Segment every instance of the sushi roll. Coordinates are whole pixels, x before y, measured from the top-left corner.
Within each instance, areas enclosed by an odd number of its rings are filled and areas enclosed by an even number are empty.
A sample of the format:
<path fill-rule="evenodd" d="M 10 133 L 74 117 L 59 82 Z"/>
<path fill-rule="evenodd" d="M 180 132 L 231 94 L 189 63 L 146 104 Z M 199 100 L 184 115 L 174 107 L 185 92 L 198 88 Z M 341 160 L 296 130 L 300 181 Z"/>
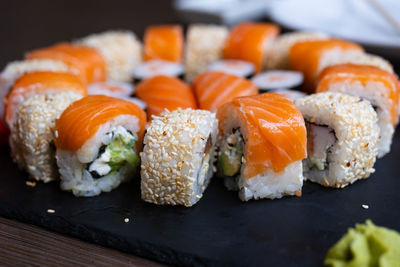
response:
<path fill-rule="evenodd" d="M 302 113 L 306 122 L 307 132 L 307 147 L 308 157 L 304 162 L 304 175 L 305 179 L 315 182 L 327 187 L 342 188 L 358 180 L 369 177 L 374 171 L 373 165 L 375 163 L 378 150 L 377 144 L 379 136 L 379 129 L 377 123 L 377 116 L 369 101 L 361 100 L 357 97 L 334 92 L 325 92 L 311 95 L 294 101 Z"/>
<path fill-rule="evenodd" d="M 223 104 L 230 101 L 236 97 L 254 95 L 258 94 L 258 88 L 250 81 L 244 78 L 221 72 L 206 72 L 196 77 L 195 81 L 193 83 L 193 87 L 197 100 L 200 109 L 205 109 L 214 112 Z"/>
<path fill-rule="evenodd" d="M 206 110 L 179 109 L 172 112 L 167 111 L 158 116 L 154 116 L 152 121 L 147 130 L 144 140 L 144 148 L 141 157 L 141 196 L 144 201 L 161 205 L 182 205 L 189 207 L 199 201 L 210 180 L 213 173 L 213 162 L 215 150 L 215 145 L 218 132 L 218 122 L 214 114 Z"/>
<path fill-rule="evenodd" d="M 359 97 L 369 101 L 374 108 L 377 114 L 380 131 L 378 146 L 378 157 L 380 158 L 390 152 L 390 148 L 395 128 L 398 122 L 399 81 L 396 75 L 373 66 L 346 64 L 330 66 L 323 70 L 319 78 L 319 82 L 317 88 L 317 92 L 323 92 L 328 91 L 335 92 L 339 92 Z"/>
<path fill-rule="evenodd" d="M 268 23 L 262 23 L 244 22 L 235 26 L 231 31 L 225 43 L 223 50 L 223 57 L 226 59 L 234 59 L 246 61 L 253 63 L 256 69 L 257 74 L 265 68 L 267 52 L 270 48 L 272 43 L 278 34 L 280 30 L 277 25 Z"/>
<path fill-rule="evenodd" d="M 44 71 L 65 72 L 69 73 L 78 74 L 78 71 L 72 68 L 60 61 L 50 60 L 25 60 L 23 61 L 15 61 L 8 63 L 4 69 L 0 74 L 0 144 L 5 143 L 6 139 L 7 141 L 8 132 L 6 124 L 4 120 L 4 104 L 3 100 L 11 89 L 17 79 L 21 76 L 27 73 L 38 71 Z"/>
<path fill-rule="evenodd" d="M 270 49 L 268 51 L 266 64 L 266 68 L 271 70 L 276 69 L 290 69 L 289 54 L 291 47 L 298 42 L 314 40 L 324 40 L 329 38 L 328 34 L 323 33 L 313 32 L 290 32 L 279 35 L 272 44 Z"/>
<path fill-rule="evenodd" d="M 251 78 L 255 71 L 255 68 L 253 64 L 249 62 L 240 60 L 225 59 L 227 60 L 220 60 L 213 63 L 208 66 L 207 71 L 217 71 L 242 77 L 247 78 Z"/>
<path fill-rule="evenodd" d="M 294 100 L 308 96 L 305 93 L 300 91 L 288 89 L 279 89 L 270 91 L 281 95 L 289 100 L 293 102 Z"/>
<path fill-rule="evenodd" d="M 268 198 L 272 199 L 290 195 L 300 196 L 303 184 L 302 161 L 306 156 L 306 129 L 303 117 L 300 112 L 293 103 L 278 94 L 272 93 L 266 93 L 257 96 L 239 97 L 221 106 L 217 112 L 220 130 L 218 143 L 219 149 L 218 163 L 219 171 L 225 179 L 225 185 L 231 190 L 238 190 L 240 200 L 245 201 L 255 199 Z"/>
<path fill-rule="evenodd" d="M 363 65 L 374 66 L 381 69 L 393 74 L 394 74 L 393 66 L 386 60 L 381 57 L 375 55 L 369 54 L 355 54 L 355 55 L 348 57 L 342 57 L 332 58 L 325 67 L 341 64 L 348 64 Z"/>
<path fill-rule="evenodd" d="M 157 116 L 166 110 L 173 111 L 179 108 L 185 109 L 188 108 L 196 109 L 197 106 L 195 97 L 190 87 L 182 81 L 176 78 L 162 75 L 159 75 L 145 80 L 138 84 L 136 88 L 136 96 L 147 104 L 147 114 L 150 121 L 153 115 Z"/>
<path fill-rule="evenodd" d="M 138 66 L 134 69 L 132 75 L 134 79 L 134 82 L 138 83 L 143 80 L 159 75 L 163 75 L 183 79 L 184 67 L 182 63 L 176 62 L 167 61 L 165 60 L 156 59 L 150 60 L 144 62 Z"/>
<path fill-rule="evenodd" d="M 11 153 L 14 160 L 20 168 L 28 172 L 30 178 L 38 181 L 42 181 L 46 183 L 51 181 L 58 180 L 59 176 L 56 164 L 55 157 L 54 135 L 55 121 L 68 106 L 75 101 L 82 97 L 73 92 L 60 92 L 58 93 L 51 93 L 41 94 L 33 96 L 21 104 L 17 112 L 13 130 L 11 133 L 10 140 Z"/>
<path fill-rule="evenodd" d="M 54 155 L 55 152 L 53 140 L 54 134 L 54 122 L 67 106 L 87 94 L 86 88 L 79 78 L 72 74 L 65 73 L 43 72 L 36 72 L 22 75 L 16 82 L 13 88 L 6 99 L 6 119 L 11 130 L 10 143 L 12 159 L 18 164 L 21 169 L 26 170 L 33 179 L 46 182 L 58 179 L 57 170 L 55 166 Z"/>
<path fill-rule="evenodd" d="M 60 43 L 49 47 L 38 49 L 30 52 L 26 55 L 26 59 L 31 60 L 35 59 L 39 60 L 48 59 L 62 62 L 71 68 L 76 69 L 81 80 L 86 84 L 94 82 L 105 81 L 106 79 L 106 62 L 100 52 L 93 48 L 85 46 L 75 45 L 67 43 Z"/>
<path fill-rule="evenodd" d="M 297 43 L 291 47 L 289 57 L 291 70 L 293 70 L 302 72 L 304 76 L 304 82 L 303 86 L 304 90 L 310 93 L 314 92 L 318 75 L 325 67 L 331 64 L 330 62 L 335 61 L 340 57 L 342 61 L 348 58 L 352 58 L 365 52 L 362 47 L 355 43 L 336 39 L 329 39 L 327 40 L 305 41 Z"/>
<path fill-rule="evenodd" d="M 99 51 L 104 58 L 106 63 L 106 72 L 107 80 L 119 82 L 130 82 L 132 78 L 131 75 L 134 68 L 140 64 L 142 56 L 142 51 L 141 44 L 134 33 L 130 31 L 108 31 L 103 33 L 93 34 L 76 41 L 77 44 L 91 47 Z"/>
<path fill-rule="evenodd" d="M 108 82 L 100 82 L 92 83 L 88 85 L 88 94 L 90 95 L 94 95 L 98 94 L 116 97 L 127 97 L 131 96 L 134 92 L 135 90 L 134 86 L 130 83 L 122 82 L 110 81 L 106 81 Z"/>
<path fill-rule="evenodd" d="M 183 31 L 182 26 L 178 25 L 157 25 L 155 26 L 150 26 L 146 28 L 144 36 L 143 59 L 146 61 L 154 59 L 160 59 L 175 62 L 182 62 L 183 50 L 184 42 Z"/>
<path fill-rule="evenodd" d="M 22 76 L 16 81 L 12 89 L 4 100 L 5 104 L 5 121 L 12 131 L 16 113 L 19 107 L 24 101 L 33 96 L 38 94 L 57 93 L 66 91 L 75 93 L 81 97 L 87 95 L 87 89 L 86 87 L 77 76 L 67 73 L 45 72 L 32 72 L 34 73 L 29 73 Z"/>
<path fill-rule="evenodd" d="M 270 71 L 266 71 L 258 74 L 250 80 L 258 87 L 260 91 L 266 91 L 282 89 L 290 89 L 299 88 L 303 81 L 303 75 L 301 72 L 284 70 L 272 70 Z"/>
<path fill-rule="evenodd" d="M 227 26 L 217 25 L 198 24 L 194 24 L 189 26 L 187 33 L 185 55 L 184 59 L 185 61 L 185 80 L 190 83 L 192 83 L 196 76 L 206 71 L 208 66 L 212 63 L 222 58 L 222 52 L 225 41 L 229 33 Z"/>
<path fill-rule="evenodd" d="M 71 191 L 76 196 L 95 196 L 103 192 L 108 192 L 117 187 L 121 182 L 129 180 L 135 172 L 140 163 L 139 154 L 146 121 L 146 115 L 139 107 L 132 103 L 121 99 L 100 95 L 93 95 L 81 99 L 73 103 L 64 111 L 56 122 L 55 138 L 56 158 L 61 180 L 61 190 Z"/>

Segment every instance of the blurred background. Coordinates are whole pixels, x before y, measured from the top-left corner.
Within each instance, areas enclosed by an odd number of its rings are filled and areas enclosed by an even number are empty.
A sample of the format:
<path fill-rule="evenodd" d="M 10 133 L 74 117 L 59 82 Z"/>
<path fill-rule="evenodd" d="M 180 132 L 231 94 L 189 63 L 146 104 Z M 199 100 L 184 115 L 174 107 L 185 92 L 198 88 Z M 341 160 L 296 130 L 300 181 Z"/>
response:
<path fill-rule="evenodd" d="M 145 28 L 149 24 L 161 24 L 180 23 L 185 25 L 196 22 L 219 23 L 231 25 L 244 20 L 272 21 L 279 24 L 284 31 L 293 30 L 314 30 L 327 32 L 335 36 L 347 39 L 361 43 L 369 52 L 383 56 L 394 64 L 398 70 L 400 63 L 400 0 L 394 0 L 174 0 L 147 0 L 143 1 L 125 0 L 100 1 L 92 0 L 79 1 L 75 0 L 62 1 L 46 0 L 28 1 L 17 0 L 13 1 L 2 1 L 2 7 L 0 11 L 0 33 L 2 37 L 0 59 L 0 67 L 3 68 L 9 61 L 22 58 L 23 53 L 32 49 L 52 44 L 56 42 L 69 40 L 109 29 L 131 29 L 141 38 Z"/>

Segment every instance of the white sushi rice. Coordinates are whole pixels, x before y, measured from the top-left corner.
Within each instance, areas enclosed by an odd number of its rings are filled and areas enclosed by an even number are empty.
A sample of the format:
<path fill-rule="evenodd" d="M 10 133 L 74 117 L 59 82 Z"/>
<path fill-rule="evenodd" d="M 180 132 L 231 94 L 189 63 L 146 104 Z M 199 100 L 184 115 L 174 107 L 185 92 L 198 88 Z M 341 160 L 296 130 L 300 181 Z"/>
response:
<path fill-rule="evenodd" d="M 280 172 L 276 173 L 272 168 L 265 171 L 252 177 L 245 177 L 246 167 L 246 162 L 242 160 L 240 175 L 233 177 L 225 177 L 225 186 L 230 190 L 238 191 L 239 198 L 243 201 L 247 201 L 251 199 L 258 199 L 267 198 L 271 199 L 280 198 L 284 196 L 296 195 L 300 197 L 303 183 L 303 174 L 302 161 L 296 161 L 289 164 Z M 228 134 L 234 129 L 239 129 L 244 139 L 245 145 L 247 141 L 248 129 L 239 110 L 233 109 L 229 118 L 219 124 L 223 134 L 224 132 Z M 228 137 L 219 135 L 218 146 L 221 147 L 224 138 Z"/>
<path fill-rule="evenodd" d="M 278 198 L 289 195 L 300 195 L 303 184 L 303 177 L 302 173 L 303 169 L 302 165 L 302 161 L 297 161 L 287 165 L 282 172 L 276 173 L 271 169 L 269 169 L 262 173 L 250 178 L 246 178 L 242 174 L 238 180 L 239 198 L 243 201 L 247 201 L 251 199 L 256 199 L 267 198 L 271 199 Z"/>
<path fill-rule="evenodd" d="M 131 75 L 134 68 L 139 65 L 142 60 L 141 52 L 142 50 L 142 45 L 133 32 L 127 31 L 106 31 L 106 32 L 90 35 L 74 42 L 80 44 L 95 48 L 102 54 L 106 62 L 107 68 L 107 79 L 113 81 L 129 82 L 132 78 Z"/>
<path fill-rule="evenodd" d="M 224 26 L 201 24 L 194 24 L 189 26 L 187 34 L 185 54 L 184 58 L 186 71 L 185 74 L 185 80 L 190 83 L 194 80 L 196 76 L 206 71 L 208 66 L 212 63 L 222 58 L 222 52 L 225 41 L 228 36 L 229 32 L 228 28 Z"/>
<path fill-rule="evenodd" d="M 360 179 L 367 178 L 375 171 L 373 167 L 378 151 L 377 144 L 379 136 L 379 128 L 377 124 L 377 116 L 369 101 L 363 101 L 356 97 L 334 92 L 325 92 L 311 95 L 294 101 L 296 105 L 302 113 L 306 122 L 314 123 L 318 125 L 327 126 L 334 130 L 336 141 L 328 154 L 328 166 L 325 170 L 320 170 L 313 168 L 307 164 L 307 160 L 304 160 L 304 177 L 321 185 L 338 188 L 342 188 Z"/>
<path fill-rule="evenodd" d="M 10 138 L 11 155 L 20 168 L 25 170 L 29 173 L 30 177 L 38 181 L 48 182 L 58 179 L 58 173 L 55 158 L 55 148 L 53 142 L 54 135 L 55 121 L 68 106 L 73 102 L 81 98 L 82 96 L 73 92 L 62 92 L 34 96 L 25 101 L 19 108 L 16 114 L 16 118 Z"/>
<path fill-rule="evenodd" d="M 378 125 L 380 129 L 378 144 L 378 159 L 390 152 L 390 148 L 394 132 L 394 127 L 391 121 L 391 114 L 389 108 L 394 104 L 388 95 L 383 94 L 382 92 L 388 92 L 384 89 L 385 85 L 380 82 L 369 81 L 365 83 L 361 83 L 360 81 L 353 81 L 355 82 L 334 83 L 329 86 L 329 91 L 335 92 L 339 92 L 354 96 L 357 96 L 361 98 L 369 101 L 372 105 L 377 107 Z"/>
<path fill-rule="evenodd" d="M 168 76 L 175 77 L 181 76 L 184 72 L 184 68 L 183 64 L 176 62 L 167 61 L 165 60 L 155 59 L 153 60 L 146 61 L 139 65 L 133 70 L 132 74 L 135 79 L 141 80 L 153 77 L 159 75 L 164 75 Z"/>
<path fill-rule="evenodd" d="M 209 71 L 218 71 L 238 76 L 243 77 L 248 77 L 253 74 L 255 70 L 255 66 L 251 63 L 246 61 L 229 59 L 225 59 L 227 60 L 220 60 L 210 64 L 207 69 Z"/>
<path fill-rule="evenodd" d="M 318 40 L 322 40 L 330 38 L 327 34 L 314 32 L 291 32 L 289 33 L 285 33 L 278 36 L 273 43 L 271 47 L 268 51 L 266 63 L 268 69 L 290 69 L 289 57 L 289 53 L 292 46 L 298 42 L 305 41 Z"/>
<path fill-rule="evenodd" d="M 97 179 L 92 177 L 91 173 L 86 169 L 87 164 L 95 160 L 98 155 L 99 149 L 103 145 L 102 141 L 105 135 L 113 129 L 115 129 L 120 126 L 134 133 L 138 132 L 140 128 L 137 117 L 130 115 L 120 115 L 100 126 L 96 134 L 86 141 L 78 151 L 69 151 L 58 149 L 56 155 L 57 163 L 61 177 L 61 183 L 60 185 L 62 190 L 71 191 L 76 196 L 83 196 L 87 197 L 99 195 L 102 192 L 108 192 L 120 185 L 120 183 L 130 179 L 135 169 L 127 164 L 118 171 L 109 173 L 109 174 Z"/>
<path fill-rule="evenodd" d="M 172 112 L 167 111 L 158 116 L 153 116 L 153 120 L 148 128 L 144 141 L 145 145 L 141 157 L 141 189 L 142 199 L 148 202 L 163 205 L 183 205 L 188 207 L 194 205 L 201 197 L 208 184 L 213 172 L 213 161 L 215 144 L 218 132 L 218 122 L 214 113 L 205 110 L 179 109 Z M 205 150 L 209 148 L 208 152 Z"/>

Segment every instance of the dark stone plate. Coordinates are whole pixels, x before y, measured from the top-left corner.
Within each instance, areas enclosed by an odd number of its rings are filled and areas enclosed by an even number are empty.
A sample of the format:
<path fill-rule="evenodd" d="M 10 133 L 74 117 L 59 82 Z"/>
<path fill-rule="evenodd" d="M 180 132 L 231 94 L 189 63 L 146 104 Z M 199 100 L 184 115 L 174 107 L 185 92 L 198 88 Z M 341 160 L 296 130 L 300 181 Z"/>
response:
<path fill-rule="evenodd" d="M 400 134 L 394 140 L 391 153 L 376 163 L 376 172 L 370 178 L 340 190 L 328 189 L 309 183 L 305 183 L 302 197 L 289 197 L 278 200 L 262 200 L 243 203 L 238 199 L 236 193 L 225 190 L 222 181 L 217 179 L 212 181 L 203 198 L 195 207 L 189 208 L 151 205 L 140 200 L 140 188 L 139 179 L 123 185 L 110 193 L 91 198 L 76 198 L 70 193 L 60 191 L 58 183 L 40 184 L 33 188 L 25 185 L 27 174 L 20 171 L 12 162 L 7 148 L 0 148 L 1 171 L 0 178 L 0 215 L 36 225 L 58 232 L 162 262 L 177 265 L 237 265 L 254 266 L 259 265 L 280 266 L 321 266 L 327 251 L 349 228 L 370 218 L 377 224 L 400 231 L 400 172 L 397 168 L 400 161 Z M 55 214 L 48 213 L 47 209 L 55 209 Z M 369 209 L 362 208 L 362 204 L 369 204 Z M 129 222 L 125 223 L 124 218 L 129 218 Z"/>

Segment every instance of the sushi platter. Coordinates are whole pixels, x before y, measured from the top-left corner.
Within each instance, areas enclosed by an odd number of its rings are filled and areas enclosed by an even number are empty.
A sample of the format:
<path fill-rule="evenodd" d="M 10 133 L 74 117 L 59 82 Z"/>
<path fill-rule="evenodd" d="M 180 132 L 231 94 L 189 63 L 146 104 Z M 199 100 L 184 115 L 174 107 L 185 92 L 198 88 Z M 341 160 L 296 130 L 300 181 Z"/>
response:
<path fill-rule="evenodd" d="M 399 121 L 400 83 L 389 61 L 379 56 L 366 53 L 361 45 L 322 33 L 306 32 L 281 33 L 278 25 L 260 22 L 242 22 L 230 29 L 223 25 L 190 24 L 186 32 L 181 25 L 155 25 L 147 27 L 142 42 L 132 31 L 109 31 L 29 51 L 23 60 L 11 62 L 0 72 L 0 96 L 5 98 L 0 107 L 0 158 L 3 162 L 0 183 L 0 216 L 38 225 L 54 231 L 172 265 L 295 266 L 321 266 L 328 251 L 351 226 L 369 219 L 380 225 L 400 231 L 398 161 L 400 154 L 400 135 L 395 130 Z M 331 262 L 345 262 L 350 259 L 332 254 Z"/>

